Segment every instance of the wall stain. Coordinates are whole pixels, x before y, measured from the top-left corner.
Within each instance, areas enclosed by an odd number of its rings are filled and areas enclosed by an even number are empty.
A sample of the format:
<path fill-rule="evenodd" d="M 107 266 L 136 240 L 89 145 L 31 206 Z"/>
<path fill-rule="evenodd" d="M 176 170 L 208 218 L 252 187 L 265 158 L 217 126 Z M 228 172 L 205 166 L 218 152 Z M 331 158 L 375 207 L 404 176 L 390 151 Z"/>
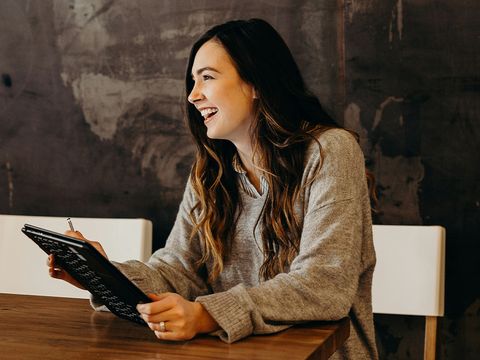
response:
<path fill-rule="evenodd" d="M 20 5 L 21 1 L 9 0 L 4 0 L 0 2 L 0 68 L 2 73 L 0 81 L 0 119 L 4 120 L 3 115 L 7 113 L 9 109 L 13 107 L 17 100 L 22 94 L 30 79 L 34 60 L 34 55 L 33 32 L 24 12 Z"/>
<path fill-rule="evenodd" d="M 116 132 L 119 119 L 133 107 L 147 98 L 151 98 L 153 102 L 158 102 L 158 97 L 171 98 L 172 93 L 181 93 L 183 86 L 183 82 L 179 80 L 155 78 L 134 80 L 126 81 L 100 74 L 84 73 L 78 78 L 72 81 L 73 94 L 77 102 L 82 108 L 86 121 L 90 126 L 93 133 L 103 140 L 110 140 L 114 138 Z"/>
<path fill-rule="evenodd" d="M 73 35 L 63 48 L 64 51 L 68 51 L 70 48 L 76 44 L 77 37 L 81 36 L 84 29 L 88 27 L 93 21 L 98 19 L 99 16 L 106 13 L 110 9 L 114 2 L 114 0 L 111 0 L 103 4 L 97 11 L 96 6 L 98 4 L 75 4 L 68 8 L 75 12 L 75 8 L 76 10 L 75 19 L 77 23 L 78 27 Z M 80 18 L 81 25 L 78 23 Z"/>
<path fill-rule="evenodd" d="M 380 123 L 380 122 L 382 118 L 383 112 L 386 106 L 393 102 L 397 102 L 398 103 L 403 101 L 404 99 L 400 97 L 389 96 L 380 105 L 377 109 L 375 113 L 374 121 L 372 126 L 372 130 L 375 130 Z M 399 121 L 403 124 L 403 119 Z"/>
<path fill-rule="evenodd" d="M 389 25 L 389 42 L 392 43 L 393 41 L 395 28 L 396 28 L 399 40 L 402 40 L 403 28 L 403 4 L 402 0 L 397 0 L 397 2 L 392 10 L 391 15 L 391 19 Z"/>
<path fill-rule="evenodd" d="M 120 146 L 131 152 L 132 156 L 141 166 L 142 174 L 152 170 L 156 175 L 158 182 L 166 194 L 183 191 L 184 182 L 187 178 L 194 155 L 194 145 L 189 141 L 190 135 L 182 128 L 182 122 L 163 113 L 155 98 L 146 98 L 130 103 L 126 111 L 118 120 L 116 133 L 113 141 Z"/>
<path fill-rule="evenodd" d="M 355 131 L 359 137 L 359 143 L 361 147 L 364 154 L 366 155 L 371 153 L 371 143 L 368 136 L 368 131 L 362 126 L 361 119 L 361 109 L 358 104 L 352 102 L 346 106 L 344 114 L 344 126 L 349 129 Z"/>
<path fill-rule="evenodd" d="M 11 210 L 13 207 L 14 183 L 13 185 L 13 170 L 9 161 L 8 160 L 5 164 L 7 176 L 8 192 L 8 205 Z"/>
<path fill-rule="evenodd" d="M 3 85 L 8 88 L 11 88 L 13 84 L 11 77 L 9 74 L 2 74 L 1 76 Z"/>
<path fill-rule="evenodd" d="M 379 199 L 379 204 L 374 219 L 375 223 L 390 224 L 423 224 L 420 212 L 419 190 L 424 176 L 424 168 L 420 156 L 407 156 L 403 153 L 395 154 L 386 154 L 383 146 L 383 136 L 373 136 L 372 134 L 379 131 L 378 127 L 381 123 L 386 109 L 392 104 L 401 103 L 405 100 L 401 97 L 389 96 L 382 101 L 375 111 L 373 122 L 370 129 L 364 127 L 361 117 L 362 113 L 359 105 L 353 102 L 347 105 L 344 114 L 344 126 L 356 132 L 359 136 L 360 145 L 366 157 L 366 165 L 375 174 Z M 398 122 L 396 126 L 404 127 L 406 120 L 404 114 L 400 113 L 398 117 Z M 388 121 L 384 124 L 388 128 L 395 127 L 390 117 L 386 117 Z"/>
<path fill-rule="evenodd" d="M 367 13 L 369 9 L 375 6 L 376 1 L 374 0 L 345 0 L 345 11 L 348 17 L 349 22 L 352 23 L 353 19 L 356 14 L 362 14 Z"/>

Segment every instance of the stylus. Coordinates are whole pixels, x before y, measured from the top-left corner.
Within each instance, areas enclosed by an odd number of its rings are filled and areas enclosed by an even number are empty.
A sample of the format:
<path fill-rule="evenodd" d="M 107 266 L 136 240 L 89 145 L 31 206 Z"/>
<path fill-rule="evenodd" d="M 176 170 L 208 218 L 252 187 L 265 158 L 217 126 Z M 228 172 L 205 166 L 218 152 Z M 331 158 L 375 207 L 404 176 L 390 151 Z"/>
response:
<path fill-rule="evenodd" d="M 67 221 L 71 231 L 75 231 L 74 227 L 73 226 L 72 222 L 70 218 L 67 218 Z"/>

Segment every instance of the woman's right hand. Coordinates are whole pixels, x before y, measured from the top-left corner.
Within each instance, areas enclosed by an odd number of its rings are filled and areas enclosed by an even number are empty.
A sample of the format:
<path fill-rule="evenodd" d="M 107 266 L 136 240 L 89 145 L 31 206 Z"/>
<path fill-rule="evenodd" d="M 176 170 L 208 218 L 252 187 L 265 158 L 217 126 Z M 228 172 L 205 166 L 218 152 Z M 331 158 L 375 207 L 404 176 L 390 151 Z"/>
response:
<path fill-rule="evenodd" d="M 53 278 L 60 279 L 65 281 L 81 289 L 86 289 L 82 285 L 63 269 L 55 264 L 55 260 L 54 255 L 50 254 L 47 260 L 47 264 L 49 268 L 49 275 Z M 69 230 L 65 232 L 65 235 L 79 239 L 88 242 L 100 252 L 104 257 L 108 259 L 108 258 L 101 244 L 95 241 L 91 241 L 87 239 L 78 231 L 71 231 Z"/>

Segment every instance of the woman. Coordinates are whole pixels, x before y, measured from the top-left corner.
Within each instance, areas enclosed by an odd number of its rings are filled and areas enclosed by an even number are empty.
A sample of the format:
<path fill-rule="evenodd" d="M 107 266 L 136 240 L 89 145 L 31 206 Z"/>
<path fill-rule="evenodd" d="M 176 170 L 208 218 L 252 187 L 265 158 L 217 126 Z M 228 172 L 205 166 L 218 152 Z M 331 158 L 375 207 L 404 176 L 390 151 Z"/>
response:
<path fill-rule="evenodd" d="M 187 118 L 197 149 L 196 156 L 175 223 L 164 248 L 154 253 L 148 262 L 131 261 L 114 264 L 152 298 L 152 303 L 138 305 L 138 310 L 159 339 L 170 340 L 189 339 L 200 333 L 214 333 L 227 342 L 233 342 L 251 334 L 274 333 L 297 323 L 313 320 L 337 320 L 349 315 L 351 322 L 351 336 L 334 357 L 348 359 L 377 359 L 371 305 L 371 287 L 375 258 L 371 230 L 371 210 L 362 153 L 353 135 L 339 127 L 323 110 L 318 100 L 307 91 L 297 66 L 288 48 L 277 32 L 263 20 L 253 19 L 246 21 L 233 21 L 211 28 L 192 46 L 186 74 Z M 76 283 L 65 271 L 55 270 L 53 258 L 49 259 L 51 276 Z M 67 235 L 83 238 L 79 233 L 67 231 Z M 98 309 L 102 306 L 93 300 L 94 306 Z M 100 244 L 93 244 L 104 253 Z"/>

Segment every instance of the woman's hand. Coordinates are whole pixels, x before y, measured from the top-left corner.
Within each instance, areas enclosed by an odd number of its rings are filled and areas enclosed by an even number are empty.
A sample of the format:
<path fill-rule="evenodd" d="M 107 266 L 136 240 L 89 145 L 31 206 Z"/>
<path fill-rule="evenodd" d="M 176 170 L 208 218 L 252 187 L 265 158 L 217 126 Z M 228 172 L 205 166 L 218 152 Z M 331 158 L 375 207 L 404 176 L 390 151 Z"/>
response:
<path fill-rule="evenodd" d="M 165 293 L 158 295 L 150 294 L 149 297 L 154 301 L 151 303 L 137 305 L 137 309 L 143 318 L 154 332 L 157 338 L 164 340 L 188 340 L 200 333 L 208 333 L 220 328 L 216 321 L 210 315 L 200 303 L 188 301 L 178 294 L 170 293 Z"/>
<path fill-rule="evenodd" d="M 49 268 L 49 275 L 54 278 L 63 280 L 81 289 L 85 289 L 81 284 L 76 281 L 73 277 L 60 267 L 55 264 L 55 260 L 54 255 L 49 254 L 47 261 L 47 265 Z M 100 252 L 104 257 L 108 258 L 102 246 L 98 242 L 94 241 L 87 240 L 79 231 L 71 231 L 69 230 L 65 232 L 65 235 L 79 239 L 88 242 Z"/>
<path fill-rule="evenodd" d="M 106 258 L 108 259 L 108 258 L 103 248 L 99 242 L 86 239 L 79 231 L 75 231 L 67 230 L 64 235 L 71 237 L 79 239 L 88 242 Z"/>

